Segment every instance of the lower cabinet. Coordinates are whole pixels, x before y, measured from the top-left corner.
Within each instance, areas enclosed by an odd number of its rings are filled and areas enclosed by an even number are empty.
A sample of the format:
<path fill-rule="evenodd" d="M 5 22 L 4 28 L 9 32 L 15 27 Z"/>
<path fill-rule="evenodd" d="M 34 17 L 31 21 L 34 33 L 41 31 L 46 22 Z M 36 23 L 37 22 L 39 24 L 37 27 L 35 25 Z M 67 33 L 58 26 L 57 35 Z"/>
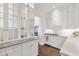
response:
<path fill-rule="evenodd" d="M 23 43 L 22 46 L 22 56 L 34 56 L 38 55 L 38 44 L 37 39 L 36 41 L 32 41 L 27 43 Z"/>
<path fill-rule="evenodd" d="M 66 39 L 66 38 L 55 35 L 50 35 L 46 36 L 46 40 L 45 38 L 46 44 L 47 44 L 51 46 L 55 47 L 59 49 L 61 49 L 61 48 L 63 45 Z"/>
<path fill-rule="evenodd" d="M 17 45 L 6 48 L 7 52 L 6 50 L 7 53 L 5 54 L 8 56 L 21 56 L 21 45 L 19 45 L 21 44 Z"/>
<path fill-rule="evenodd" d="M 6 56 L 6 49 L 4 48 L 5 49 L 0 49 L 0 56 Z"/>
<path fill-rule="evenodd" d="M 38 40 L 33 40 L 35 41 L 32 41 L 25 43 L 20 44 L 8 47 L 0 49 L 0 56 L 34 56 L 38 55 Z"/>

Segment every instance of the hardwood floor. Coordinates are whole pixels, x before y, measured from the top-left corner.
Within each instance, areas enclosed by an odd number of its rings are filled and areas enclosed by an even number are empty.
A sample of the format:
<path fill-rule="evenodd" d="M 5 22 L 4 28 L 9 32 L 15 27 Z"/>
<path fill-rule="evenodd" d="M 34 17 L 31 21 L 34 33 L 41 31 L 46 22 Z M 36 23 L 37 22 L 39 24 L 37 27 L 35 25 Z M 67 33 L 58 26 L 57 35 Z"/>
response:
<path fill-rule="evenodd" d="M 44 46 L 39 45 L 39 56 L 60 56 L 59 50 L 60 52 L 60 50 L 49 46 L 47 45 L 42 45 Z"/>

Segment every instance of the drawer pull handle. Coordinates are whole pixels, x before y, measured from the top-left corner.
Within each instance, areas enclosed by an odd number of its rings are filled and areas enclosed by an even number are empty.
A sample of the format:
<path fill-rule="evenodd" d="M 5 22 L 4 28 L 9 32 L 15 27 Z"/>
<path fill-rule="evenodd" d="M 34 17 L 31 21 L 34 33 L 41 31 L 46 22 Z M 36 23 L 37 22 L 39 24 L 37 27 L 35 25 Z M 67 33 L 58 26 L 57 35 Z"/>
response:
<path fill-rule="evenodd" d="M 34 45 L 29 45 L 32 46 Z"/>
<path fill-rule="evenodd" d="M 49 37 L 48 39 L 48 35 L 46 38 L 46 41 L 48 41 Z"/>
<path fill-rule="evenodd" d="M 5 55 L 8 56 L 8 54 Z"/>

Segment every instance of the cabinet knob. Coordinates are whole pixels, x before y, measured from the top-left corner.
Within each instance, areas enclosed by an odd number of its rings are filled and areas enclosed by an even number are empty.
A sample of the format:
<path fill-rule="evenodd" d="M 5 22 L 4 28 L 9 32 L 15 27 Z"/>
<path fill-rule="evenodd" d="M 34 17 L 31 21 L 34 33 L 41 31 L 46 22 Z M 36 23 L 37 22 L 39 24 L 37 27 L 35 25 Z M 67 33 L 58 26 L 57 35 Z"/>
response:
<path fill-rule="evenodd" d="M 32 46 L 34 45 L 29 45 Z"/>
<path fill-rule="evenodd" d="M 8 54 L 5 55 L 8 56 Z"/>
<path fill-rule="evenodd" d="M 22 36 L 21 34 L 21 38 L 24 38 L 23 34 Z"/>
<path fill-rule="evenodd" d="M 1 39 L 1 43 L 3 40 L 4 39 Z"/>

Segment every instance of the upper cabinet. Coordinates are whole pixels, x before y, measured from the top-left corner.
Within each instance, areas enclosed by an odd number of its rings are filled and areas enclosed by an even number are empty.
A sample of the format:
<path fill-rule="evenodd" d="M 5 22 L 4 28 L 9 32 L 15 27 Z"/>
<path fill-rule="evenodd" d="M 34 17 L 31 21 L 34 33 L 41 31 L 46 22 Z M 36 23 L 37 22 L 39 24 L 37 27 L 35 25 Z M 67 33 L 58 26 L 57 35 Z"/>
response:
<path fill-rule="evenodd" d="M 2 2 L 0 5 L 0 41 L 4 40 L 3 39 L 3 32 L 4 20 L 4 4 Z"/>
<path fill-rule="evenodd" d="M 6 42 L 7 41 L 21 39 L 28 38 L 26 37 L 31 36 L 28 34 L 31 34 L 32 36 L 33 31 L 32 33 L 33 29 L 32 30 L 33 26 L 33 10 L 31 9 L 34 9 L 30 7 L 29 4 L 17 3 L 0 3 L 0 42 L 4 42 L 5 41 Z"/>
<path fill-rule="evenodd" d="M 3 23 L 4 13 L 4 4 L 0 4 L 0 31 L 3 27 Z"/>
<path fill-rule="evenodd" d="M 53 26 L 57 26 L 55 25 L 60 26 L 62 27 L 60 28 L 78 28 L 79 26 L 79 16 L 78 18 L 79 14 L 79 4 L 71 3 L 73 4 L 68 4 L 54 8 L 51 9 L 53 10 L 50 10 L 47 14 L 47 23 L 46 24 L 48 25 L 47 28 L 53 28 Z M 52 14 L 53 14 L 53 15 L 52 16 Z M 49 21 L 50 20 L 52 21 Z M 51 23 L 51 24 L 50 25 L 50 23 Z"/>
<path fill-rule="evenodd" d="M 26 38 L 27 36 L 27 21 L 28 23 L 27 18 L 28 14 L 28 9 L 27 5 L 23 4 L 21 4 L 20 7 L 21 8 L 20 11 L 20 24 L 21 34 L 21 38 Z M 28 25 L 29 25 L 30 24 L 28 24 Z"/>
<path fill-rule="evenodd" d="M 13 3 L 9 3 L 7 7 L 9 8 L 7 8 L 8 10 L 8 14 L 7 12 L 8 16 L 8 19 L 7 17 L 8 21 L 8 38 L 9 40 L 14 39 L 18 39 L 18 24 L 19 26 L 18 20 L 19 22 L 18 16 L 19 18 L 18 11 L 18 4 L 14 3 L 13 5 Z"/>

